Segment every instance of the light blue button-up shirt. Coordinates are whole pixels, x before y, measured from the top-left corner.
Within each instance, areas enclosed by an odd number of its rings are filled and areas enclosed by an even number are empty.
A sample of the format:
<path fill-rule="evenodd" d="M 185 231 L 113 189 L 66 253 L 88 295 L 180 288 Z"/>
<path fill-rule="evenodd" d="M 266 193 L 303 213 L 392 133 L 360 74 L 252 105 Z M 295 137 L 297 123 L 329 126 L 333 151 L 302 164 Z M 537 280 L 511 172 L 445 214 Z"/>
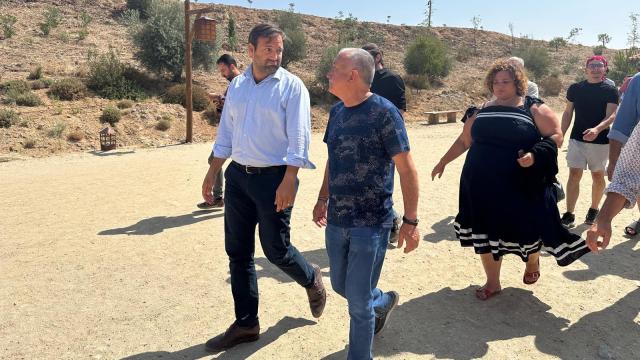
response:
<path fill-rule="evenodd" d="M 615 140 L 625 145 L 630 135 L 640 120 L 640 73 L 637 73 L 631 80 L 623 96 L 622 101 L 616 112 L 616 116 L 607 138 Z"/>
<path fill-rule="evenodd" d="M 229 158 L 243 165 L 259 167 L 287 165 L 303 168 L 315 169 L 315 165 L 309 160 L 310 128 L 310 100 L 308 91 L 300 79 L 283 68 L 279 68 L 274 74 L 270 75 L 259 83 L 255 83 L 251 65 L 247 70 L 233 79 L 228 88 L 215 142 L 213 148 L 214 156 L 220 158 Z"/>

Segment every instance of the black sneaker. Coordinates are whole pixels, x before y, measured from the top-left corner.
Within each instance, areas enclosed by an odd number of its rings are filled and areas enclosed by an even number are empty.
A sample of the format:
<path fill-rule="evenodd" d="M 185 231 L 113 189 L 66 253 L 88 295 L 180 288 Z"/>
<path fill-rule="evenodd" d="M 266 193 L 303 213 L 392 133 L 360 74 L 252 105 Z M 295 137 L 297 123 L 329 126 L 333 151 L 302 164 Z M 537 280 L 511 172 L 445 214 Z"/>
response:
<path fill-rule="evenodd" d="M 596 218 L 599 212 L 599 210 L 597 209 L 589 208 L 589 209 L 585 218 L 585 219 L 584 223 L 590 225 L 594 224 Z"/>
<path fill-rule="evenodd" d="M 571 228 L 575 226 L 575 216 L 574 214 L 569 212 L 565 212 L 562 217 L 561 220 L 562 225 L 566 228 Z"/>
<path fill-rule="evenodd" d="M 380 315 L 376 314 L 375 321 L 374 334 L 377 334 L 382 331 L 391 313 L 397 305 L 399 301 L 399 294 L 395 291 L 391 291 L 386 293 L 392 298 L 390 307 L 382 313 Z"/>

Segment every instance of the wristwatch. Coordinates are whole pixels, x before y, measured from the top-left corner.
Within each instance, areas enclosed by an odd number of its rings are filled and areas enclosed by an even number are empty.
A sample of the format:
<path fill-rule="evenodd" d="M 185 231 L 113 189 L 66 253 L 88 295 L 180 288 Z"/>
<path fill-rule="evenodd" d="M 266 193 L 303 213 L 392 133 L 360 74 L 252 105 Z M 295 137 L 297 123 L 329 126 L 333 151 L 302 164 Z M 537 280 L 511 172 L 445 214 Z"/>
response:
<path fill-rule="evenodd" d="M 404 216 L 402 218 L 403 223 L 414 226 L 418 226 L 419 220 L 417 218 L 412 220 L 413 219 L 409 219 Z"/>

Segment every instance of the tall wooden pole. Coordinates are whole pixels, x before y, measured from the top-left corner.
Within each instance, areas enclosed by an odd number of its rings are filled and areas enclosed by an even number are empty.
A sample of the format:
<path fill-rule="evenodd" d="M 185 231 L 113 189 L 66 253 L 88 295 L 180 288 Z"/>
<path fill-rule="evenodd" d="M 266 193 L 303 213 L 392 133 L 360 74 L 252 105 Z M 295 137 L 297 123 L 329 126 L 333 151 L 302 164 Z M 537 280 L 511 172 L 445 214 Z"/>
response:
<path fill-rule="evenodd" d="M 186 78 L 185 95 L 185 105 L 187 114 L 186 129 L 186 142 L 188 143 L 192 142 L 193 124 L 192 90 L 192 42 L 190 18 L 190 0 L 185 0 L 185 74 Z"/>

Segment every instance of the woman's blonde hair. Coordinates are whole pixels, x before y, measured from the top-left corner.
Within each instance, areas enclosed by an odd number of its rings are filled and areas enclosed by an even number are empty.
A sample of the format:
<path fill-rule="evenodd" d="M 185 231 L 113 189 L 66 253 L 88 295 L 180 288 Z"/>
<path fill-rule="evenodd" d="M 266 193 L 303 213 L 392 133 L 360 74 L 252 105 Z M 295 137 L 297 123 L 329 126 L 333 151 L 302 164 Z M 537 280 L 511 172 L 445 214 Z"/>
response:
<path fill-rule="evenodd" d="M 488 72 L 485 79 L 485 85 L 490 92 L 493 93 L 493 83 L 495 79 L 496 74 L 502 71 L 506 71 L 510 73 L 515 85 L 516 89 L 516 93 L 518 96 L 522 96 L 526 95 L 528 79 L 526 75 L 523 70 L 519 67 L 512 64 L 506 59 L 499 59 L 493 63 Z"/>

